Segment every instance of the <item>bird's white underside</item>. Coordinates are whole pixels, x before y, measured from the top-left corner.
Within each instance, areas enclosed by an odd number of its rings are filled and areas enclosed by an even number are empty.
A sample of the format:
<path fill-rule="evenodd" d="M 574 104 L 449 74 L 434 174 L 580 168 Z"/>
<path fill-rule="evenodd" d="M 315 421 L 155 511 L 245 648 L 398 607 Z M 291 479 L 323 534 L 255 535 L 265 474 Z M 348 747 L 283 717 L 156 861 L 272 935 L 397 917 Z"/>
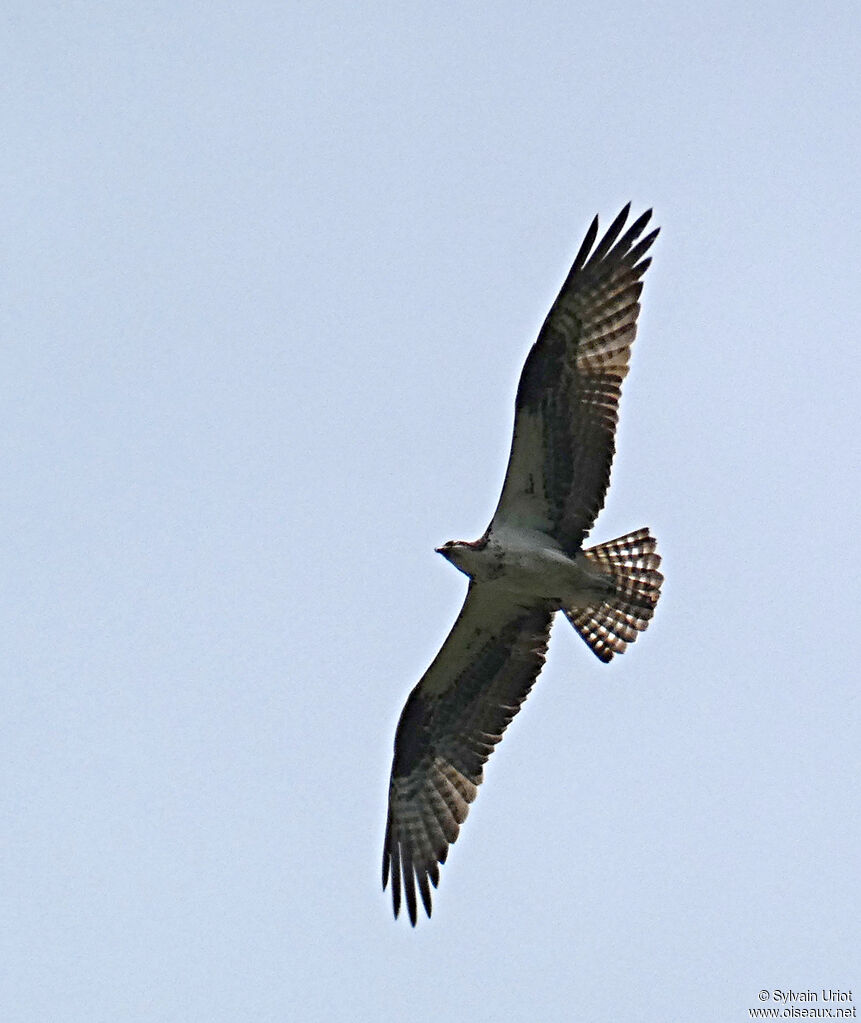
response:
<path fill-rule="evenodd" d="M 608 576 L 589 563 L 581 552 L 570 558 L 552 537 L 540 530 L 520 527 L 502 522 L 495 525 L 486 545 L 475 547 L 468 544 L 459 545 L 446 552 L 446 557 L 478 583 L 492 586 L 498 591 L 513 594 L 528 604 L 552 599 L 568 609 L 585 606 L 594 600 L 596 595 L 605 592 L 611 581 Z"/>

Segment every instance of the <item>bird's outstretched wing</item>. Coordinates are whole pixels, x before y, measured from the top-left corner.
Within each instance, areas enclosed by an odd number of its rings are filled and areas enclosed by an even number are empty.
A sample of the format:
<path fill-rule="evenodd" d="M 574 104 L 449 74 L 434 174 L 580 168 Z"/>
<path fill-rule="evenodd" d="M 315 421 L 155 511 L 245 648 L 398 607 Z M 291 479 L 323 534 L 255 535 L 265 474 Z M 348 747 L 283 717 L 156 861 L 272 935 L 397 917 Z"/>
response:
<path fill-rule="evenodd" d="M 430 884 L 438 885 L 438 864 L 445 862 L 449 845 L 455 841 L 482 779 L 482 767 L 532 687 L 544 661 L 553 613 L 549 605 L 522 606 L 492 583 L 471 583 L 462 610 L 441 650 L 406 702 L 396 732 L 382 870 L 384 889 L 391 876 L 394 913 L 397 918 L 401 903 L 402 880 L 411 923 L 417 923 L 416 882 L 427 914 L 431 914 Z"/>
<path fill-rule="evenodd" d="M 582 544 L 604 502 L 614 453 L 621 382 L 627 374 L 631 347 L 635 337 L 643 275 L 652 259 L 643 257 L 658 234 L 657 228 L 638 241 L 651 216 L 651 209 L 642 215 L 622 234 L 631 204 L 622 210 L 593 251 L 598 231 L 598 217 L 593 220 L 566 280 L 526 360 L 517 392 L 513 441 L 505 480 L 490 532 L 504 524 L 541 530 L 556 538 L 566 553 L 573 554 Z"/>

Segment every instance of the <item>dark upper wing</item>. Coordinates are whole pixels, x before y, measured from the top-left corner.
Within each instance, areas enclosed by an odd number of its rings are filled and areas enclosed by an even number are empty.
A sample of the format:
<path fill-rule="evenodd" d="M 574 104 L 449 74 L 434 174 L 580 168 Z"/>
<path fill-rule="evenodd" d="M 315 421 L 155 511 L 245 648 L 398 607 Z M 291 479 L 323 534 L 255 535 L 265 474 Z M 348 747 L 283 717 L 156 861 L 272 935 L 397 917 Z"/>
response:
<path fill-rule="evenodd" d="M 637 242 L 652 214 L 648 210 L 621 235 L 631 204 L 624 208 L 590 255 L 598 230 L 598 219 L 593 220 L 570 272 L 526 360 L 518 388 L 512 448 L 502 493 L 490 529 L 505 524 L 540 529 L 554 536 L 568 553 L 578 550 L 604 503 L 613 458 L 621 383 L 627 373 L 631 346 L 635 336 L 642 276 L 652 260 L 642 258 L 658 233 L 657 228 Z"/>
<path fill-rule="evenodd" d="M 416 880 L 427 915 L 431 914 L 430 884 L 438 884 L 438 864 L 445 862 L 450 843 L 455 841 L 482 778 L 482 767 L 531 688 L 544 662 L 553 611 L 546 605 L 527 607 L 513 602 L 510 594 L 500 594 L 492 583 L 471 584 L 463 608 L 443 647 L 406 702 L 396 732 L 383 860 L 383 888 L 391 875 L 394 913 L 399 914 L 402 878 L 411 923 L 416 924 Z"/>

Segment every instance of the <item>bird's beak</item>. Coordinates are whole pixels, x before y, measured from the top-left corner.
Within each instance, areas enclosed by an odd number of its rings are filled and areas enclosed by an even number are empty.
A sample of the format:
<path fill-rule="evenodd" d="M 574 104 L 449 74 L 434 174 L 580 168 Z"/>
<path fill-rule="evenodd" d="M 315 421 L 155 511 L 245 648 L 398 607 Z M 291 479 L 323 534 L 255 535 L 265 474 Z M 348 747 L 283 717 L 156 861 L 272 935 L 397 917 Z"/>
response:
<path fill-rule="evenodd" d="M 441 548 L 436 548 L 434 549 L 436 553 L 443 554 L 443 549 Z"/>

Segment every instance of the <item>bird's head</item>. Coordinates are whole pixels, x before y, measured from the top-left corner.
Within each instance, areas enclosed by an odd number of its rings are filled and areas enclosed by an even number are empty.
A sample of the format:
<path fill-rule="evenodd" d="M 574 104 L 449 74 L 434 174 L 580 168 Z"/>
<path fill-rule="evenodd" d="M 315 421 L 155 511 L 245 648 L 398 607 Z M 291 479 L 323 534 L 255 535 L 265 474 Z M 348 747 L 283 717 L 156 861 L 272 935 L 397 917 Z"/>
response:
<path fill-rule="evenodd" d="M 474 575 L 472 565 L 475 555 L 475 545 L 465 541 L 448 541 L 435 550 L 461 571 L 471 577 Z"/>

